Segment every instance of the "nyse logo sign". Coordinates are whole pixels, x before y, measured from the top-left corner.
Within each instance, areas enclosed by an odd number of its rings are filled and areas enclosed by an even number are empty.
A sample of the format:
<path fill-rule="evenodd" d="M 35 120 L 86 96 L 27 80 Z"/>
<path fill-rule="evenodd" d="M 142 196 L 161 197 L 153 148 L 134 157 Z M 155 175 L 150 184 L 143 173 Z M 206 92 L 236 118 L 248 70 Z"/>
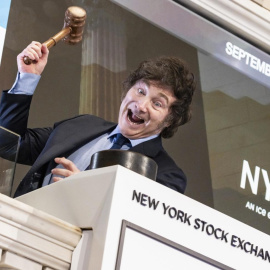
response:
<path fill-rule="evenodd" d="M 256 166 L 255 168 L 254 175 L 252 174 L 248 161 L 244 160 L 243 163 L 242 173 L 240 187 L 243 189 L 247 188 L 246 187 L 247 182 L 248 182 L 251 188 L 252 193 L 256 195 L 257 195 L 258 190 L 259 180 L 262 178 L 259 176 L 262 176 L 265 186 L 266 191 L 265 194 L 265 200 L 270 201 L 270 184 L 268 174 L 266 170 L 262 169 L 259 168 L 261 167 Z"/>

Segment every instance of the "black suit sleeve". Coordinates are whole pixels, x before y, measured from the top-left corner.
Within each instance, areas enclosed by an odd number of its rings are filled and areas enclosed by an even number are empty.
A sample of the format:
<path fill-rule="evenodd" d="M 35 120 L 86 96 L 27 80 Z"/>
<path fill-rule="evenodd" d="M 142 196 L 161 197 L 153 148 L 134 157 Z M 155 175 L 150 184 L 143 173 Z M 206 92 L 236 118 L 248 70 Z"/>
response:
<path fill-rule="evenodd" d="M 183 194 L 185 191 L 187 183 L 187 179 L 185 174 L 184 173 L 175 163 L 171 158 L 166 152 L 164 148 L 158 155 L 155 159 L 156 163 L 157 161 L 158 169 L 157 177 L 156 181 L 161 184 L 179 192 Z"/>
<path fill-rule="evenodd" d="M 36 159 L 44 147 L 53 128 L 46 128 L 28 129 L 27 126 L 29 112 L 32 96 L 28 95 L 24 95 L 10 94 L 6 92 L 8 91 L 3 91 L 1 99 L 0 108 L 0 126 L 1 126 L 18 134 L 21 136 L 20 149 L 19 148 L 18 163 L 29 165 L 33 165 Z"/>
<path fill-rule="evenodd" d="M 172 189 L 184 194 L 186 187 L 187 180 L 185 174 L 180 170 L 174 170 L 169 171 L 159 172 L 158 176 L 157 177 L 157 182 Z"/>

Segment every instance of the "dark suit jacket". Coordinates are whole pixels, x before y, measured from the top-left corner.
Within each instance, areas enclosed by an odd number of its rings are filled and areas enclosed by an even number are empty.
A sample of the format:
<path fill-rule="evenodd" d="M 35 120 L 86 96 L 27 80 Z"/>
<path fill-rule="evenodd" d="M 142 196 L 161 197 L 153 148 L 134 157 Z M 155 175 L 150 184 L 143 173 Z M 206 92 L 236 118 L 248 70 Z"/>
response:
<path fill-rule="evenodd" d="M 67 156 L 86 143 L 103 134 L 114 129 L 116 124 L 91 115 L 82 115 L 56 123 L 53 128 L 47 128 L 27 129 L 27 122 L 32 96 L 8 94 L 5 90 L 2 95 L 0 106 L 0 125 L 21 135 L 22 138 L 18 158 L 18 163 L 32 166 L 20 184 L 16 191 L 15 196 L 19 196 L 41 187 L 45 173 L 56 165 L 53 160 L 57 156 Z M 157 181 L 162 184 L 179 192 L 183 193 L 186 186 L 186 178 L 183 172 L 168 155 L 162 146 L 161 136 L 133 147 L 129 151 L 138 152 L 151 158 L 158 164 Z"/>

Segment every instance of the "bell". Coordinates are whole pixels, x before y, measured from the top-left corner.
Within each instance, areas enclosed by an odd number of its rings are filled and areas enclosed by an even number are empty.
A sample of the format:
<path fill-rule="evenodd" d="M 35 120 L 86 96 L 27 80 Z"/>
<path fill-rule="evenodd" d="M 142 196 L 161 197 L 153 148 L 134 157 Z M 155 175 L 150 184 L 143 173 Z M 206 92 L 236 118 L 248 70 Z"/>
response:
<path fill-rule="evenodd" d="M 94 169 L 99 168 L 116 165 L 120 165 L 135 172 L 148 178 L 155 181 L 156 179 L 158 166 L 154 160 L 144 155 L 134 152 L 122 150 L 106 150 L 100 151 L 92 155 L 89 167 L 89 169 Z"/>

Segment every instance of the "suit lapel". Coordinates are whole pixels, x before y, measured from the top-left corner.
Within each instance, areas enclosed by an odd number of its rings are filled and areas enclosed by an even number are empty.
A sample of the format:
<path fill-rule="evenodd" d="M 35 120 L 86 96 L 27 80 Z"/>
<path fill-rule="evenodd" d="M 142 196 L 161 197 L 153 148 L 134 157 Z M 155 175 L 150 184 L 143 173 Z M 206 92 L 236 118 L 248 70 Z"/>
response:
<path fill-rule="evenodd" d="M 73 151 L 84 145 L 84 144 L 101 135 L 112 130 L 117 125 L 114 123 L 105 121 L 100 118 L 92 117 L 88 115 L 76 118 L 69 121 L 63 122 L 56 126 L 43 150 L 29 172 L 30 173 L 35 171 L 48 162 L 49 162 L 54 158 L 60 155 L 64 155 Z M 78 125 L 81 128 L 78 132 Z"/>

